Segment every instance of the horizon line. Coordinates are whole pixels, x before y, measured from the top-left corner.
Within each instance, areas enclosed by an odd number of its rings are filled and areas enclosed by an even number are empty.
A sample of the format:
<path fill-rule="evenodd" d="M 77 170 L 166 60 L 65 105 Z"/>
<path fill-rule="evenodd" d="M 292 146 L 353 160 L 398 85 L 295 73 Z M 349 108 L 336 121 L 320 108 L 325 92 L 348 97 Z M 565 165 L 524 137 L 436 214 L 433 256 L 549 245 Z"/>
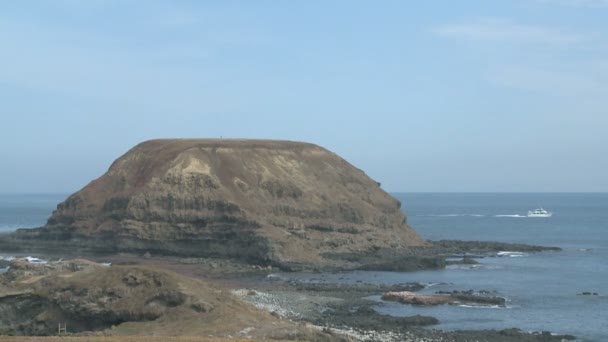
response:
<path fill-rule="evenodd" d="M 399 191 L 383 190 L 390 194 L 607 194 L 608 191 Z M 69 192 L 0 192 L 0 196 L 11 195 L 71 195 L 81 190 Z"/>

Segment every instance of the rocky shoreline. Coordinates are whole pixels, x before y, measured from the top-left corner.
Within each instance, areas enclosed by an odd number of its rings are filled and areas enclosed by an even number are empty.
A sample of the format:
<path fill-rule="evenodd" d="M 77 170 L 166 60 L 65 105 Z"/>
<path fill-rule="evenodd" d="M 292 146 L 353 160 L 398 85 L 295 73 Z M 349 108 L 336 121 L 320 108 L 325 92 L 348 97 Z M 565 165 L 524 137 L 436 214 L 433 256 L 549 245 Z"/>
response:
<path fill-rule="evenodd" d="M 330 264 L 318 265 L 309 263 L 281 262 L 270 262 L 269 260 L 216 257 L 191 257 L 152 250 L 138 255 L 147 256 L 152 255 L 170 260 L 177 259 L 181 263 L 203 264 L 209 263 L 212 273 L 240 273 L 249 271 L 249 266 L 254 266 L 258 269 L 276 269 L 287 272 L 303 272 L 307 271 L 322 272 L 330 272 L 354 270 L 385 271 L 410 272 L 410 271 L 443 269 L 450 264 L 475 264 L 477 259 L 501 256 L 500 253 L 519 252 L 523 253 L 552 252 L 561 251 L 560 247 L 550 247 L 507 243 L 480 241 L 440 240 L 442 241 L 429 241 L 429 245 L 424 247 L 412 247 L 405 249 L 377 248 L 355 253 L 327 253 L 323 256 L 336 262 Z M 63 245 L 61 241 L 38 243 L 35 239 L 25 244 L 18 244 L 10 234 L 0 235 L 0 250 L 7 252 L 32 253 L 59 257 L 84 255 L 99 258 L 116 255 L 132 255 L 128 253 L 115 253 L 101 252 L 95 249 L 80 248 L 69 248 L 71 244 Z M 224 267 L 217 267 L 220 263 Z"/>
<path fill-rule="evenodd" d="M 309 322 L 328 330 L 347 335 L 359 341 L 426 341 L 430 342 L 441 341 L 495 341 L 504 342 L 527 341 L 557 341 L 574 340 L 575 336 L 565 335 L 556 335 L 549 332 L 526 332 L 516 329 L 464 331 L 442 331 L 431 328 L 440 322 L 434 317 L 417 315 L 406 317 L 395 317 L 382 314 L 374 309 L 379 303 L 368 297 L 392 291 L 408 290 L 418 291 L 426 287 L 418 283 L 391 285 L 328 283 L 310 283 L 306 281 L 279 280 L 275 277 L 269 277 L 274 280 L 269 283 L 258 282 L 255 288 L 251 287 L 234 290 L 234 294 L 260 308 L 287 319 Z M 489 292 L 472 294 L 467 291 L 436 295 L 470 301 L 472 300 L 490 305 L 500 300 Z M 251 283 L 245 282 L 241 285 L 251 285 Z M 484 302 L 483 297 L 490 300 Z"/>
<path fill-rule="evenodd" d="M 454 264 L 474 265 L 484 258 L 560 250 L 556 248 L 480 241 L 426 241 L 409 226 L 400 202 L 382 189 L 381 184 L 331 151 L 311 143 L 287 141 L 234 139 L 161 139 L 142 142 L 114 161 L 107 172 L 61 202 L 43 226 L 0 235 L 0 252 L 33 253 L 50 261 L 14 260 L 0 264 L 5 273 L 0 276 L 0 334 L 21 335 L 51 335 L 59 320 L 69 321 L 74 334 L 133 335 L 184 335 L 326 341 L 550 341 L 572 338 L 548 333 L 530 334 L 515 330 L 467 332 L 445 332 L 428 329 L 439 321 L 429 316 L 391 317 L 375 311 L 377 303 L 368 297 L 391 293 L 413 293 L 417 299 L 425 284 L 382 285 L 285 281 L 271 274 L 278 272 L 413 271 L 440 270 Z M 501 300 L 481 294 L 482 288 L 474 291 L 432 295 L 434 299 L 492 304 Z"/>
<path fill-rule="evenodd" d="M 159 256 L 146 253 L 146 255 L 117 254 L 113 255 L 89 255 L 85 257 L 98 262 L 105 262 L 122 267 L 132 265 L 165 269 L 190 278 L 200 279 L 230 290 L 233 295 L 282 321 L 308 325 L 319 331 L 326 341 L 342 341 L 347 335 L 347 340 L 370 341 L 514 341 L 554 341 L 573 340 L 573 335 L 553 335 L 549 332 L 529 333 L 515 329 L 474 331 L 442 331 L 431 328 L 440 322 L 435 318 L 428 316 L 395 317 L 382 314 L 373 309 L 379 304 L 368 297 L 392 293 L 416 293 L 425 288 L 425 284 L 413 283 L 390 285 L 355 283 L 333 283 L 295 280 L 278 276 L 274 272 L 281 272 L 299 270 L 326 272 L 336 270 L 305 267 L 297 268 L 245 263 L 241 260 L 202 258 L 188 258 Z M 361 266 L 350 269 L 401 271 L 405 270 L 440 269 L 451 263 L 473 264 L 484 258 L 500 257 L 504 251 L 525 253 L 560 250 L 557 248 L 486 242 L 440 241 L 425 249 L 412 249 L 404 253 L 387 250 L 376 250 L 357 259 Z M 449 301 L 476 302 L 482 305 L 504 305 L 504 299 L 482 289 L 433 294 Z M 370 263 L 370 261 L 382 259 L 387 260 L 383 263 Z"/>
<path fill-rule="evenodd" d="M 260 267 L 262 274 L 269 273 L 263 279 L 253 276 L 257 281 L 252 281 L 249 272 L 231 277 L 232 286 L 239 287 L 236 292 L 241 298 L 275 314 L 289 319 L 308 322 L 361 341 L 496 341 L 501 342 L 530 341 L 554 341 L 575 340 L 573 335 L 556 335 L 549 332 L 525 332 L 517 329 L 468 331 L 447 331 L 435 330 L 431 327 L 439 323 L 436 318 L 427 316 L 395 317 L 381 314 L 373 309 L 379 304 L 368 297 L 394 291 L 419 291 L 425 288 L 425 284 L 413 283 L 390 285 L 356 283 L 352 284 L 299 281 L 284 279 Z M 360 265 L 349 270 L 400 271 L 408 271 L 442 269 L 447 265 L 456 263 L 469 264 L 478 264 L 482 258 L 500 257 L 502 251 L 528 253 L 561 251 L 559 247 L 550 247 L 492 242 L 472 241 L 444 241 L 432 242 L 431 247 L 423 248 L 412 248 L 406 251 L 384 250 L 379 249 L 366 254 L 352 255 L 334 255 L 333 258 L 343 258 L 351 262 L 355 261 Z M 483 305 L 504 305 L 504 299 L 482 289 L 474 293 L 470 291 L 459 291 L 447 294 L 441 293 L 463 301 L 475 301 Z M 349 271 L 344 270 L 297 267 L 278 268 L 282 271 L 311 271 L 316 272 Z M 459 261 L 448 260 L 459 257 Z M 382 264 L 376 260 L 385 260 Z"/>

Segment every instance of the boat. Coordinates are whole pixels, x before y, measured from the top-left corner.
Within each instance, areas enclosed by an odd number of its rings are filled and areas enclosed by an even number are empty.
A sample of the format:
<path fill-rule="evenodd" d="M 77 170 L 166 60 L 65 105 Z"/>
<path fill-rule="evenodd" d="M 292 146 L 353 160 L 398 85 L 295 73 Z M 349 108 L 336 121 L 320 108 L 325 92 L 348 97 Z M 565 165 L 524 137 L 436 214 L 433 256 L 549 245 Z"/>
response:
<path fill-rule="evenodd" d="M 551 217 L 552 215 L 552 213 L 547 211 L 546 210 L 542 208 L 540 208 L 530 211 L 528 211 L 527 217 Z"/>

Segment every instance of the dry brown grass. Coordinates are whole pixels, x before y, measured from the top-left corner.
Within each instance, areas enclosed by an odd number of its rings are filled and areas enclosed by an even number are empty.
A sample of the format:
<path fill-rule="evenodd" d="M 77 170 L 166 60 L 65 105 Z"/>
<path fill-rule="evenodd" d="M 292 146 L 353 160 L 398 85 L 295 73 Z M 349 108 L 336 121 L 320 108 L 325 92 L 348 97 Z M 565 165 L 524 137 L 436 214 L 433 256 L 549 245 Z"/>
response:
<path fill-rule="evenodd" d="M 217 338 L 197 336 L 85 336 L 75 337 L 69 336 L 61 337 L 57 336 L 51 337 L 38 337 L 22 336 L 16 337 L 0 336 L 0 342 L 57 342 L 61 341 L 74 342 L 146 342 L 150 341 L 159 342 L 165 341 L 174 342 L 237 342 L 268 341 L 266 340 L 238 339 Z M 281 342 L 276 340 L 271 340 L 274 342 Z"/>

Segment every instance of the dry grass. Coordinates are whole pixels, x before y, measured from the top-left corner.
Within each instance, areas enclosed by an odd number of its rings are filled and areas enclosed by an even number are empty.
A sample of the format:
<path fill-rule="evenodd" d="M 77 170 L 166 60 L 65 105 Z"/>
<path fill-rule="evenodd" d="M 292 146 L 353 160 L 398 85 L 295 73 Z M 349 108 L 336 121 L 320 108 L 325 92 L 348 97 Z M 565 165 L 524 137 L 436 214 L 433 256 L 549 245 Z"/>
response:
<path fill-rule="evenodd" d="M 0 342 L 57 342 L 61 341 L 74 342 L 146 342 L 150 341 L 159 342 L 163 341 L 178 342 L 240 342 L 265 341 L 267 340 L 236 339 L 218 338 L 195 336 L 101 336 L 61 337 L 57 336 L 53 337 L 38 337 L 22 336 L 16 337 L 0 336 Z M 281 341 L 273 340 L 273 342 L 279 342 Z"/>

